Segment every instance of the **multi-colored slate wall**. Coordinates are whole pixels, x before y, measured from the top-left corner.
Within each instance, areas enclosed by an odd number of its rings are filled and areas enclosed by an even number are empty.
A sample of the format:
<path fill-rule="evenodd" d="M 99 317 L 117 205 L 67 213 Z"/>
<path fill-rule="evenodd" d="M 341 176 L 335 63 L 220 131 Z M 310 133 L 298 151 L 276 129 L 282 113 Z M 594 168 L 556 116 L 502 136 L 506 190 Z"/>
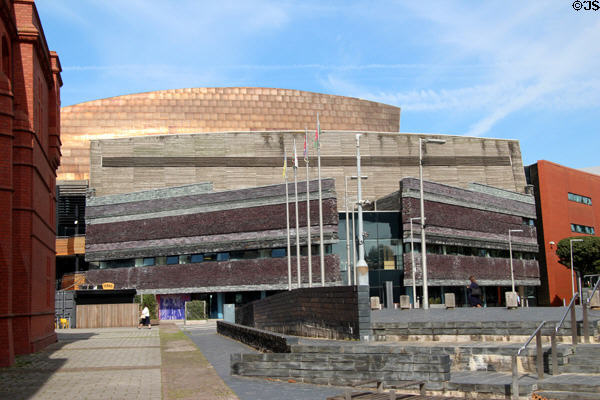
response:
<path fill-rule="evenodd" d="M 504 251 L 508 250 L 508 229 L 516 229 L 524 231 L 513 233 L 511 241 L 513 252 L 538 253 L 536 227 L 527 223 L 536 219 L 534 196 L 504 190 L 473 183 L 470 190 L 425 181 L 424 188 L 426 227 L 426 245 L 459 246 Z M 451 286 L 465 286 L 470 275 L 475 275 L 480 284 L 488 286 L 511 286 L 510 258 L 441 254 L 427 254 L 428 280 L 430 285 Z M 410 243 L 410 218 L 420 217 L 420 202 L 419 179 L 407 178 L 400 182 L 400 195 L 390 196 L 387 200 L 399 200 L 402 213 L 403 234 L 405 243 Z M 538 286 L 540 281 L 538 260 L 518 259 L 514 256 L 513 261 L 515 284 L 521 286 Z M 404 285 L 412 285 L 412 275 L 411 256 L 409 252 L 404 252 Z M 418 252 L 415 256 L 415 270 L 417 284 L 422 284 L 421 256 Z M 414 246 L 420 251 L 420 224 L 417 219 L 413 224 Z M 387 204 L 385 198 L 382 204 Z"/>
<path fill-rule="evenodd" d="M 128 194 L 89 198 L 86 207 L 87 234 L 86 239 L 86 260 L 94 262 L 123 259 L 180 255 L 241 250 L 282 248 L 287 246 L 285 199 L 285 184 L 221 192 L 210 192 L 210 183 Z M 86 276 L 89 283 L 114 282 L 117 288 L 134 288 L 147 293 L 177 293 L 214 292 L 287 289 L 288 280 L 288 258 L 263 258 L 110 269 L 91 269 Z M 322 182 L 324 243 L 334 243 L 337 239 L 338 214 L 333 180 L 325 178 Z M 318 181 L 310 181 L 311 236 L 313 245 L 318 244 Z M 307 242 L 306 211 L 306 183 L 301 181 L 298 185 L 299 205 L 300 245 L 305 246 Z M 334 255 L 325 255 L 325 272 L 327 284 L 339 283 L 339 258 Z M 295 256 L 295 211 L 293 203 L 294 184 L 288 184 L 292 252 Z M 320 277 L 319 256 L 313 254 L 313 279 L 315 283 Z M 308 283 L 308 257 L 301 257 L 302 279 Z M 292 258 L 293 281 L 296 282 L 296 257 Z"/>

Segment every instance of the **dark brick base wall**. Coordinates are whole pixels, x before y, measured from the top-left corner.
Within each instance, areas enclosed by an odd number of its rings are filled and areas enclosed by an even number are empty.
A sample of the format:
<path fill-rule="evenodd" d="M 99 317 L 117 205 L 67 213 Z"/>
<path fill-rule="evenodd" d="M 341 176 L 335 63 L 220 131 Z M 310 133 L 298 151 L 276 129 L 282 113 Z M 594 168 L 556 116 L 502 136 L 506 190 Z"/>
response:
<path fill-rule="evenodd" d="M 370 335 L 370 313 L 368 299 L 368 287 L 345 286 L 333 287 L 302 288 L 282 293 L 260 300 L 251 303 L 236 309 L 236 322 L 242 324 L 260 329 L 292 335 L 338 339 L 355 339 Z"/>
<path fill-rule="evenodd" d="M 426 353 L 418 349 L 405 350 L 397 346 L 391 353 L 389 346 L 355 345 L 348 344 L 329 346 L 292 346 L 292 353 L 246 354 L 231 354 L 231 375 L 270 377 L 282 379 L 293 379 L 301 382 L 334 385 L 347 385 L 370 380 L 381 380 L 390 385 L 410 380 L 422 381 L 426 383 L 426 388 L 433 390 L 443 388 L 443 382 L 450 379 L 450 358 L 448 354 L 438 355 Z"/>
<path fill-rule="evenodd" d="M 291 345 L 298 344 L 298 338 L 291 337 L 242 325 L 229 323 L 224 321 L 217 321 L 217 332 L 222 335 L 227 336 L 250 346 L 264 352 L 289 353 L 291 350 Z"/>

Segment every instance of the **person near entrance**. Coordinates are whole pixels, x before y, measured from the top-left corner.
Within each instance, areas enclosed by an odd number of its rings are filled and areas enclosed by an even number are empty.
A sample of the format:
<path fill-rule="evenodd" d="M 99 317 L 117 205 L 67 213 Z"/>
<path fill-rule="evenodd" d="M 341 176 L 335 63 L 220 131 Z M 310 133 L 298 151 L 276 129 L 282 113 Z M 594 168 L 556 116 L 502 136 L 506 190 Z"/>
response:
<path fill-rule="evenodd" d="M 482 302 L 481 298 L 482 296 L 482 292 L 481 288 L 476 281 L 475 276 L 472 275 L 469 277 L 470 283 L 467 287 L 468 291 L 470 305 L 473 307 L 482 308 Z"/>

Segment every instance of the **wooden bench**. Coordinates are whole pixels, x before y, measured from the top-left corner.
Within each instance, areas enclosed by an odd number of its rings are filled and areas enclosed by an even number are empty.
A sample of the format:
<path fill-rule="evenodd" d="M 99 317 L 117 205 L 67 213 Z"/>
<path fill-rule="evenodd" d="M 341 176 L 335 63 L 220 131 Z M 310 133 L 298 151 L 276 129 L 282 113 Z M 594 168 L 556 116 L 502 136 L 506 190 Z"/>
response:
<path fill-rule="evenodd" d="M 327 400 L 394 400 L 403 398 L 407 398 L 405 394 L 396 394 L 394 390 L 388 392 L 384 392 L 385 386 L 385 382 L 381 380 L 370 380 L 366 381 L 357 382 L 351 385 L 353 387 L 361 386 L 374 383 L 376 384 L 376 392 L 370 391 L 356 391 L 348 390 L 342 395 L 327 398 Z M 419 381 L 402 381 L 402 382 L 394 384 L 394 389 L 399 389 L 419 385 L 419 394 L 424 397 L 425 393 L 425 382 Z M 398 399 L 397 395 L 401 395 Z"/>

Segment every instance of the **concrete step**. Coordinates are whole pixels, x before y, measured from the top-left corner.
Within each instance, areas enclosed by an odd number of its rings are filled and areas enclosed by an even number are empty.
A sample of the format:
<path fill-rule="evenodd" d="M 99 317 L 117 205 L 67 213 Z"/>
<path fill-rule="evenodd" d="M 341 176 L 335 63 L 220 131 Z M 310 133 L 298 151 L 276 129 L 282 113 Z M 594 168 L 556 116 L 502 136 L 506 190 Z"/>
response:
<path fill-rule="evenodd" d="M 538 390 L 555 391 L 562 391 L 580 393 L 592 393 L 600 396 L 600 374 L 585 374 L 566 373 L 548 377 L 538 382 Z"/>
<path fill-rule="evenodd" d="M 540 397 L 532 397 L 537 399 L 558 400 L 600 400 L 600 394 L 590 393 L 586 393 L 567 391 L 551 391 L 543 390 L 534 392 L 534 394 Z"/>
<path fill-rule="evenodd" d="M 483 398 L 494 399 L 501 399 L 510 398 L 511 392 L 512 375 L 508 373 L 490 372 L 475 371 L 467 372 L 452 372 L 450 381 L 446 382 L 445 386 L 447 393 L 455 393 L 460 392 L 465 394 L 476 393 Z M 519 398 L 530 399 L 531 393 L 537 389 L 537 377 L 533 375 L 521 374 L 519 378 Z"/>
<path fill-rule="evenodd" d="M 600 367 L 599 360 L 597 359 L 589 363 L 580 363 L 574 364 L 571 362 L 567 365 L 560 370 L 564 373 L 572 373 L 595 374 L 600 374 Z"/>

